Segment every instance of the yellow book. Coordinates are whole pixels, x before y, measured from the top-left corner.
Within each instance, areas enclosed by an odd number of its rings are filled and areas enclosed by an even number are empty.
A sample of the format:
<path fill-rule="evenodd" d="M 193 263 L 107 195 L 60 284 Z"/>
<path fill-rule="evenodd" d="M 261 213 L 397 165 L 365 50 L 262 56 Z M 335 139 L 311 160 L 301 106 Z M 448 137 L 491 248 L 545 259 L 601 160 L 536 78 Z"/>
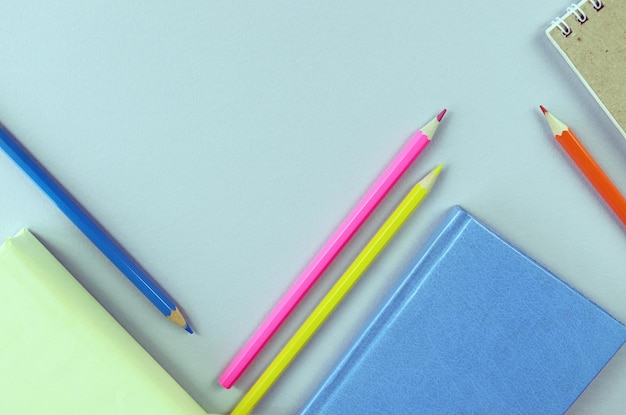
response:
<path fill-rule="evenodd" d="M 0 414 L 31 415 L 75 415 L 170 415 L 174 414 L 201 415 L 207 414 L 181 387 L 111 316 L 78 282 L 28 230 L 22 230 L 15 237 L 7 239 L 0 249 L 0 301 L 5 312 L 0 321 Z"/>

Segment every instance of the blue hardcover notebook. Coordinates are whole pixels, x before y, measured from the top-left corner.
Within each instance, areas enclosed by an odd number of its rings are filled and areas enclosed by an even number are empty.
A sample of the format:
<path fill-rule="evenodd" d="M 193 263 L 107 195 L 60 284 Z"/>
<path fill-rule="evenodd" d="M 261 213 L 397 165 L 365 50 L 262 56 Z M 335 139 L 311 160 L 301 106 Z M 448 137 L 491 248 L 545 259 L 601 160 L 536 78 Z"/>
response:
<path fill-rule="evenodd" d="M 626 340 L 626 327 L 459 207 L 454 207 L 426 244 L 335 369 L 303 409 L 302 415 L 391 414 L 563 414 Z"/>

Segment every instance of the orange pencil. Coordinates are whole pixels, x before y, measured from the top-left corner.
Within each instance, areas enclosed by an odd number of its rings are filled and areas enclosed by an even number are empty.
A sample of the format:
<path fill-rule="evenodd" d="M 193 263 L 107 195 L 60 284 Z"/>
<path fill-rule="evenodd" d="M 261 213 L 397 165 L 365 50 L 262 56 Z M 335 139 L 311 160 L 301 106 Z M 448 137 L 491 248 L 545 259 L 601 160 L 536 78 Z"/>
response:
<path fill-rule="evenodd" d="M 540 107 L 556 139 L 570 157 L 622 222 L 626 227 L 626 200 L 619 190 L 612 182 L 597 163 L 568 126 L 559 120 L 542 106 Z"/>

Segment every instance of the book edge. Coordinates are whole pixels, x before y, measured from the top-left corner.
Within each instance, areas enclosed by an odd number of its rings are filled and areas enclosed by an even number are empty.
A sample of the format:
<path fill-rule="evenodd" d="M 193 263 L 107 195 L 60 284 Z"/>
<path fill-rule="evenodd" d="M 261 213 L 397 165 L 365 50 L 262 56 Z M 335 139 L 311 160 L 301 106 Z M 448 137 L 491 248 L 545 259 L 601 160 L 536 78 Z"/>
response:
<path fill-rule="evenodd" d="M 356 367 L 367 351 L 369 346 L 381 333 L 378 326 L 380 321 L 386 322 L 395 317 L 401 309 L 406 299 L 395 302 L 396 297 L 401 297 L 406 290 L 417 292 L 424 280 L 428 277 L 429 271 L 441 256 L 452 246 L 455 239 L 469 223 L 475 223 L 518 254 L 524 257 L 551 277 L 565 289 L 571 291 L 592 304 L 607 317 L 617 325 L 615 335 L 618 329 L 621 333 L 621 342 L 613 353 L 581 390 L 579 397 L 626 342 L 626 327 L 612 315 L 554 273 L 548 268 L 540 263 L 482 222 L 459 206 L 454 206 L 449 212 L 418 253 L 407 269 L 402 273 L 398 281 L 390 291 L 389 295 L 381 302 L 359 334 L 347 348 L 330 373 L 298 413 L 302 415 L 313 414 L 322 409 L 330 402 L 340 383 L 351 370 Z M 439 248 L 443 249 L 439 252 L 432 252 Z M 570 407 L 577 400 L 571 400 Z M 421 273 L 418 278 L 410 278 Z"/>
<path fill-rule="evenodd" d="M 343 379 L 346 372 L 357 366 L 357 362 L 362 359 L 370 344 L 381 332 L 375 328 L 382 321 L 387 321 L 394 318 L 402 308 L 405 300 L 395 301 L 396 297 L 401 297 L 405 291 L 418 291 L 422 283 L 427 277 L 435 262 L 450 248 L 451 244 L 473 218 L 461 207 L 457 205 L 450 208 L 446 216 L 419 251 L 387 295 L 380 303 L 360 332 L 348 347 L 331 372 L 301 409 L 299 413 L 303 415 L 321 408 L 314 405 L 321 403 L 322 407 L 336 391 L 335 385 Z M 417 278 L 410 278 L 418 274 L 422 274 Z M 323 398 L 326 391 L 331 393 Z M 433 252 L 440 249 L 440 252 Z"/>

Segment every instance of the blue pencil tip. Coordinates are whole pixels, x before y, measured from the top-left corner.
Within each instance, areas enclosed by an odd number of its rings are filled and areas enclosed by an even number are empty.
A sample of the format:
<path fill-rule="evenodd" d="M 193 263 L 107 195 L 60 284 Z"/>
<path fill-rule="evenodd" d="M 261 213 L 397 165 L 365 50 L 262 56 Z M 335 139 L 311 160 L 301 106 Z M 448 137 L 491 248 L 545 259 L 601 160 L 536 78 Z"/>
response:
<path fill-rule="evenodd" d="M 189 325 L 188 323 L 185 328 L 185 330 L 191 334 L 193 334 L 194 333 L 190 326 Z"/>

